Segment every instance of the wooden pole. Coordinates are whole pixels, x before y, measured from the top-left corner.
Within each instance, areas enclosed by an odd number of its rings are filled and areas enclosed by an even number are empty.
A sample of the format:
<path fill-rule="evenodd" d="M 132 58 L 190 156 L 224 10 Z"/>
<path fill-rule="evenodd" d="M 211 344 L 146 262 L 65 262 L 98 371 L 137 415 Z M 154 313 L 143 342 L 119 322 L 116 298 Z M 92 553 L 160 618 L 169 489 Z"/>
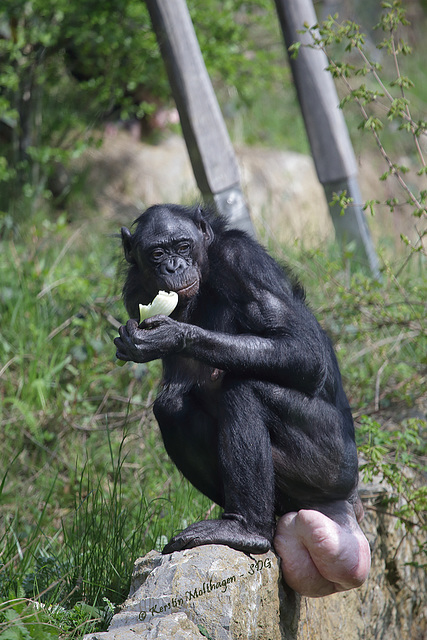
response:
<path fill-rule="evenodd" d="M 219 212 L 227 217 L 232 225 L 254 234 L 249 212 L 243 197 L 237 160 L 209 77 L 204 62 L 185 0 L 146 0 L 152 23 L 166 68 L 172 91 L 180 117 L 181 125 L 198 187 L 206 200 L 214 202 Z"/>
<path fill-rule="evenodd" d="M 379 277 L 379 269 L 378 260 L 364 214 L 357 175 L 357 165 L 353 149 L 343 114 L 339 107 L 339 101 L 332 76 L 327 70 L 328 62 L 326 55 L 321 50 L 301 46 L 296 59 L 289 59 L 318 177 L 324 188 L 328 203 L 332 200 L 333 193 L 341 194 L 345 189 L 347 197 L 353 198 L 353 204 L 347 208 L 343 216 L 338 205 L 330 206 L 330 212 L 338 238 L 345 244 L 354 241 L 358 250 L 368 262 L 371 271 L 375 277 Z M 311 44 L 311 35 L 299 33 L 304 27 L 304 23 L 314 26 L 317 22 L 312 0 L 275 0 L 278 15 L 287 49 L 296 42 Z"/>

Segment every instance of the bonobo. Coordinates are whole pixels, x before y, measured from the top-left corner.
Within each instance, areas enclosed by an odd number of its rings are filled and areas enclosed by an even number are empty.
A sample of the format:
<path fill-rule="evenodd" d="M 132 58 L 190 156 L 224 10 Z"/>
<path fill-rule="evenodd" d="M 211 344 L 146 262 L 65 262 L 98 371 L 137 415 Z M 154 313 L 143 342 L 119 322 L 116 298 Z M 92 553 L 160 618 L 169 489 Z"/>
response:
<path fill-rule="evenodd" d="M 122 294 L 130 318 L 138 318 L 138 305 L 150 303 L 160 290 L 178 293 L 178 305 L 170 317 L 157 315 L 140 323 L 132 319 L 119 329 L 120 338 L 114 339 L 119 360 L 145 362 L 160 358 L 163 362 L 163 380 L 153 408 L 168 454 L 190 483 L 224 509 L 222 519 L 194 523 L 176 536 L 164 547 L 164 554 L 205 544 L 222 544 L 250 553 L 265 553 L 273 543 L 281 559 L 284 577 L 291 588 L 306 595 L 319 596 L 362 584 L 369 570 L 369 546 L 357 523 L 363 513 L 357 494 L 358 466 L 352 417 L 331 343 L 305 303 L 303 289 L 277 264 L 258 243 L 240 230 L 228 229 L 224 220 L 198 206 L 154 205 L 137 219 L 134 234 L 124 227 L 121 231 L 125 258 L 130 265 Z"/>

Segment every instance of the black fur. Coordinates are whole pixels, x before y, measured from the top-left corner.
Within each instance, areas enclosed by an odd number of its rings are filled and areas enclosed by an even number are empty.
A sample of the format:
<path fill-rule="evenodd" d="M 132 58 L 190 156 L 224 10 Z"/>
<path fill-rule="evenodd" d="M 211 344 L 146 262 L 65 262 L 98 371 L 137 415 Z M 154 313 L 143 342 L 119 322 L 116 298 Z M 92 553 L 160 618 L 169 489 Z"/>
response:
<path fill-rule="evenodd" d="M 214 542 L 249 552 L 262 552 L 270 548 L 276 517 L 290 510 L 319 507 L 339 499 L 355 500 L 358 471 L 353 422 L 332 345 L 306 305 L 303 289 L 257 242 L 241 231 L 228 228 L 224 220 L 198 207 L 186 208 L 176 205 L 151 206 L 137 221 L 134 234 L 122 228 L 123 245 L 129 268 L 123 292 L 125 304 L 131 318 L 137 318 L 138 303 L 149 303 L 160 289 L 179 291 L 179 305 L 170 318 L 160 316 L 144 321 L 140 327 L 132 320 L 120 329 L 120 337 L 115 340 L 118 358 L 142 362 L 162 357 L 164 373 L 161 388 L 154 409 L 168 454 L 186 477 L 205 494 L 224 508 L 223 520 L 196 523 L 174 538 L 165 548 L 166 552 Z"/>

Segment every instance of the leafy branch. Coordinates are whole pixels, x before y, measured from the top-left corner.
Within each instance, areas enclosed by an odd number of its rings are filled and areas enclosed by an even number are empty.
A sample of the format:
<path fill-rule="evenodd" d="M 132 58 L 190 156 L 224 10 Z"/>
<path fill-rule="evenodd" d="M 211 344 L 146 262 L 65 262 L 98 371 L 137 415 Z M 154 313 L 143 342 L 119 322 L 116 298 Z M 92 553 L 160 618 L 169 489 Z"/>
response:
<path fill-rule="evenodd" d="M 306 23 L 302 32 L 311 36 L 311 43 L 307 45 L 297 43 L 291 47 L 291 54 L 296 56 L 301 45 L 322 50 L 327 57 L 329 64 L 327 68 L 334 77 L 342 81 L 347 93 L 340 102 L 341 108 L 352 102 L 356 104 L 363 118 L 358 128 L 370 131 L 381 154 L 387 165 L 387 171 L 379 178 L 384 181 L 390 176 L 394 177 L 406 196 L 406 202 L 412 206 L 412 213 L 415 218 L 427 219 L 427 188 L 417 193 L 405 176 L 410 171 L 408 167 L 395 162 L 383 143 L 381 136 L 384 126 L 381 113 L 390 121 L 399 122 L 398 130 L 410 132 L 413 140 L 420 168 L 416 175 L 420 176 L 427 175 L 427 165 L 420 138 L 427 135 L 427 121 L 415 119 L 411 112 L 411 103 L 406 93 L 415 86 L 408 77 L 402 74 L 399 59 L 401 55 L 406 56 L 411 54 L 412 49 L 399 35 L 401 29 L 410 23 L 406 20 L 401 0 L 382 2 L 383 12 L 375 29 L 384 31 L 384 39 L 376 46 L 379 51 L 383 49 L 392 57 L 395 75 L 388 88 L 382 77 L 383 68 L 379 63 L 372 60 L 366 52 L 366 35 L 362 33 L 359 25 L 351 20 L 338 22 L 338 14 L 330 16 L 323 22 L 310 26 Z M 418 228 L 416 224 L 418 239 L 414 244 L 407 238 L 402 235 L 402 240 L 414 251 L 427 253 L 423 241 L 427 233 L 427 229 Z M 344 43 L 347 54 L 355 53 L 360 65 L 336 59 L 336 55 L 331 50 Z M 370 87 L 367 82 L 360 82 L 359 79 L 372 77 L 375 82 L 375 88 Z M 394 198 L 385 202 L 391 210 L 400 203 Z M 365 207 L 373 213 L 376 200 L 370 200 Z M 393 88 L 398 88 L 398 95 L 393 95 Z"/>
<path fill-rule="evenodd" d="M 397 518 L 405 526 L 407 534 L 414 537 L 417 550 L 422 560 L 421 564 L 425 564 L 425 556 L 427 549 L 427 541 L 426 537 L 427 527 L 426 511 L 427 505 L 427 487 L 415 479 L 422 477 L 426 470 L 425 463 L 426 446 L 423 431 L 425 423 L 416 419 L 409 419 L 406 424 L 402 424 L 402 429 L 392 432 L 384 430 L 380 424 L 367 416 L 362 416 L 358 432 L 360 452 L 365 461 L 361 466 L 362 475 L 365 482 L 379 481 L 387 490 L 382 499 L 382 505 L 389 513 Z"/>

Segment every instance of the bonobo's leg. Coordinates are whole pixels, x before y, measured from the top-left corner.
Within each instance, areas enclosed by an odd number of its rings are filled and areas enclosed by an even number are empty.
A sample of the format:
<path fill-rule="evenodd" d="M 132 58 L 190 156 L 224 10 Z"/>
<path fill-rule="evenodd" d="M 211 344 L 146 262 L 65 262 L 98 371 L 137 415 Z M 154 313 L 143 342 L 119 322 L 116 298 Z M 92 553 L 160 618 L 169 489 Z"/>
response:
<path fill-rule="evenodd" d="M 297 391 L 259 383 L 258 387 L 264 405 L 269 407 L 271 416 L 269 426 L 272 444 L 276 489 L 276 514 L 281 515 L 287 511 L 315 508 L 320 504 L 349 499 L 355 492 L 358 479 L 358 462 L 352 421 L 350 411 L 341 411 L 320 397 L 309 397 Z"/>
<path fill-rule="evenodd" d="M 223 508 L 224 502 L 221 479 L 219 474 L 218 449 L 218 433 L 215 417 L 201 405 L 190 391 L 184 392 L 179 388 L 168 388 L 161 392 L 154 404 L 154 414 L 158 422 L 167 453 L 184 476 L 200 491 Z"/>
<path fill-rule="evenodd" d="M 258 532 L 271 542 L 274 526 L 274 473 L 270 435 L 268 429 L 268 407 L 263 405 L 257 393 L 258 382 L 244 381 L 229 378 L 224 386 L 221 408 L 220 425 L 220 444 L 219 453 L 225 494 L 224 517 L 232 519 L 236 515 L 249 530 Z"/>
<path fill-rule="evenodd" d="M 285 514 L 278 522 L 274 542 L 275 549 L 281 559 L 282 573 L 287 584 L 299 594 L 310 597 L 320 597 L 361 586 L 367 578 L 370 567 L 370 550 L 368 542 L 358 524 L 353 507 L 346 501 L 339 501 L 326 505 L 322 505 L 321 510 L 302 510 Z"/>
<path fill-rule="evenodd" d="M 252 383 L 226 378 L 218 401 L 219 467 L 224 499 L 224 514 L 222 520 L 203 521 L 192 525 L 173 538 L 163 551 L 165 553 L 207 544 L 224 544 L 242 551 L 256 553 L 266 552 L 271 546 L 273 533 L 274 513 L 274 475 L 270 440 L 265 420 L 265 412 L 254 392 Z"/>
<path fill-rule="evenodd" d="M 278 521 L 274 542 L 275 549 L 281 558 L 282 573 L 288 585 L 300 594 L 313 597 L 323 596 L 360 586 L 366 580 L 370 566 L 370 554 L 369 545 L 357 522 L 363 516 L 363 509 L 355 498 L 357 479 L 357 454 L 353 439 L 353 429 L 349 413 L 345 411 L 341 413 L 320 398 L 308 398 L 288 389 L 276 394 L 278 406 L 282 407 L 282 423 L 274 422 L 271 431 L 276 478 L 277 498 L 278 505 L 289 503 L 293 508 Z"/>

